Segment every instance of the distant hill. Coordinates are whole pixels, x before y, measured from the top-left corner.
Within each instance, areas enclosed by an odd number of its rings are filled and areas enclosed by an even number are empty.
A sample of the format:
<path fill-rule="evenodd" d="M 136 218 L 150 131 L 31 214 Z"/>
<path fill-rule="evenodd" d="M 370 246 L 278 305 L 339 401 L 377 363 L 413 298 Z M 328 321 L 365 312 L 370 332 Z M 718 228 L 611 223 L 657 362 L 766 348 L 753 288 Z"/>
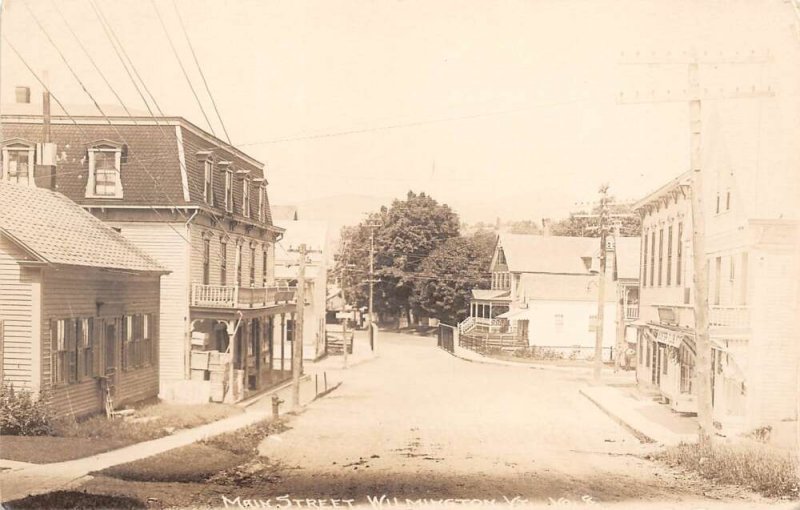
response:
<path fill-rule="evenodd" d="M 297 213 L 297 218 L 301 220 L 310 220 L 327 221 L 329 225 L 329 230 L 334 249 L 338 249 L 338 243 L 340 232 L 343 226 L 355 225 L 364 220 L 368 213 L 376 212 L 384 205 L 389 206 L 394 198 L 352 194 L 344 194 L 305 201 L 293 204 L 291 206 L 283 205 L 271 206 L 283 214 L 289 211 Z"/>

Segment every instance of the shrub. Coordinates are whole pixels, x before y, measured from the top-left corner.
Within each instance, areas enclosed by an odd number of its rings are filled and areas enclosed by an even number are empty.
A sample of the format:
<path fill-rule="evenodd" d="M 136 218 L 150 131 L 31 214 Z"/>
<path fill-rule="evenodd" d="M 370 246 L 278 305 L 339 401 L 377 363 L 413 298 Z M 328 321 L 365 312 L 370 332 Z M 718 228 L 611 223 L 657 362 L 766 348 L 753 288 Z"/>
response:
<path fill-rule="evenodd" d="M 788 452 L 773 449 L 761 444 L 750 442 L 720 444 L 714 443 L 705 445 L 684 443 L 668 449 L 659 455 L 659 459 L 672 466 L 679 466 L 697 472 L 702 476 L 713 481 L 746 487 L 769 497 L 788 497 L 797 498 L 800 489 L 794 457 Z"/>
<path fill-rule="evenodd" d="M 44 394 L 36 395 L 26 390 L 15 390 L 12 385 L 3 384 L 0 388 L 0 434 L 30 436 L 52 435 L 54 414 L 49 403 L 49 399 Z"/>

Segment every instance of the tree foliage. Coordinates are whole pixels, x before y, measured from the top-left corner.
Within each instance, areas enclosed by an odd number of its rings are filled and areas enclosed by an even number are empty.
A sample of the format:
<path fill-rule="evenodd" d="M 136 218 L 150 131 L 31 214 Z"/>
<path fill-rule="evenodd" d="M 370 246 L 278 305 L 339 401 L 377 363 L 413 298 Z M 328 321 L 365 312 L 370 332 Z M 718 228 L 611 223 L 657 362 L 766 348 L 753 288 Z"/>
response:
<path fill-rule="evenodd" d="M 450 238 L 430 253 L 420 266 L 420 272 L 426 277 L 416 282 L 414 298 L 416 308 L 428 317 L 434 317 L 445 323 L 454 324 L 467 317 L 471 290 L 477 288 L 489 288 L 490 281 L 489 268 L 495 241 L 495 234 L 483 231 L 468 237 Z"/>
<path fill-rule="evenodd" d="M 541 234 L 542 231 L 537 222 L 530 220 L 525 220 L 521 221 L 515 221 L 510 223 L 509 228 L 509 232 L 512 234 Z"/>
<path fill-rule="evenodd" d="M 424 193 L 416 194 L 410 191 L 405 200 L 395 200 L 390 207 L 384 207 L 357 226 L 343 228 L 342 237 L 343 247 L 339 269 L 344 268 L 343 286 L 349 302 L 364 306 L 368 303 L 368 289 L 370 241 L 370 224 L 381 224 L 374 229 L 375 243 L 374 272 L 376 280 L 374 287 L 374 309 L 377 313 L 398 316 L 412 310 L 415 284 L 421 277 L 419 273 L 421 264 L 431 252 L 446 241 L 459 235 L 459 222 L 457 214 L 445 204 L 441 204 Z"/>
<path fill-rule="evenodd" d="M 597 216 L 600 212 L 600 206 L 598 205 L 590 209 L 573 213 L 568 217 L 555 222 L 551 226 L 551 234 L 559 236 L 599 237 L 600 233 Z M 641 222 L 639 217 L 631 208 L 630 204 L 616 202 L 610 197 L 608 207 L 611 223 L 618 223 L 621 236 L 641 236 Z"/>

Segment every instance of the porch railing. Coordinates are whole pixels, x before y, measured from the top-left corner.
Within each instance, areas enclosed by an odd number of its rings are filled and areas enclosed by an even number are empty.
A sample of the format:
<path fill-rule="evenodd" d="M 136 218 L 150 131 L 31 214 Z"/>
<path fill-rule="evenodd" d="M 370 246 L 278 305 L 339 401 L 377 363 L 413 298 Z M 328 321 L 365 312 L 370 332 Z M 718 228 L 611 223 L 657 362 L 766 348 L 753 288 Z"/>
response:
<path fill-rule="evenodd" d="M 458 328 L 460 333 L 466 333 L 475 326 L 475 317 L 470 316 L 463 321 L 458 324 Z"/>
<path fill-rule="evenodd" d="M 294 301 L 296 297 L 296 287 L 277 286 L 265 287 L 248 287 L 192 284 L 191 305 L 195 306 L 221 308 L 255 308 L 271 306 Z"/>
<path fill-rule="evenodd" d="M 639 317 L 639 306 L 637 305 L 627 305 L 625 308 L 625 319 L 638 319 Z"/>

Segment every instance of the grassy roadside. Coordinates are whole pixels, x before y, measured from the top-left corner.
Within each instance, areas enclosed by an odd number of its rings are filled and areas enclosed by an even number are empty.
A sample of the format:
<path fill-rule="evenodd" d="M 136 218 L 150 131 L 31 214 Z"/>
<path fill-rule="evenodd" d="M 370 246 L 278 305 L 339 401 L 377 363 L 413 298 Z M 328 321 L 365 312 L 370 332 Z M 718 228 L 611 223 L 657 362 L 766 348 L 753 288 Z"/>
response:
<path fill-rule="evenodd" d="M 253 464 L 258 462 L 257 446 L 265 437 L 287 430 L 284 420 L 260 422 L 241 429 L 143 459 L 105 469 L 91 474 L 111 477 L 126 481 L 199 483 L 210 482 L 226 485 L 231 481 L 238 485 L 246 484 L 248 478 L 241 473 L 243 469 L 253 471 Z M 249 475 L 256 475 L 255 471 Z"/>
<path fill-rule="evenodd" d="M 30 497 L 6 503 L 5 509 L 98 508 L 132 509 L 156 507 L 205 507 L 219 502 L 219 494 L 227 494 L 236 489 L 276 480 L 276 467 L 258 455 L 258 444 L 268 436 L 288 429 L 284 420 L 261 422 L 154 456 L 91 473 L 93 479 L 72 491 L 62 491 Z"/>
<path fill-rule="evenodd" d="M 17 461 L 36 463 L 50 463 L 78 459 L 165 436 L 182 429 L 191 428 L 222 419 L 229 416 L 243 412 L 239 407 L 220 404 L 186 405 L 159 403 L 137 408 L 130 418 L 107 419 L 104 415 L 94 416 L 81 421 L 65 420 L 55 423 L 53 436 L 27 436 L 5 435 L 0 436 L 0 458 Z"/>
<path fill-rule="evenodd" d="M 682 444 L 669 448 L 657 455 L 656 459 L 661 461 L 672 467 L 678 467 L 698 473 L 705 478 L 718 483 L 735 485 L 747 488 L 768 497 L 776 497 L 788 499 L 797 499 L 800 495 L 800 481 L 796 459 L 790 452 L 778 450 L 753 441 L 743 441 L 736 443 L 714 443 L 710 445 Z"/>

